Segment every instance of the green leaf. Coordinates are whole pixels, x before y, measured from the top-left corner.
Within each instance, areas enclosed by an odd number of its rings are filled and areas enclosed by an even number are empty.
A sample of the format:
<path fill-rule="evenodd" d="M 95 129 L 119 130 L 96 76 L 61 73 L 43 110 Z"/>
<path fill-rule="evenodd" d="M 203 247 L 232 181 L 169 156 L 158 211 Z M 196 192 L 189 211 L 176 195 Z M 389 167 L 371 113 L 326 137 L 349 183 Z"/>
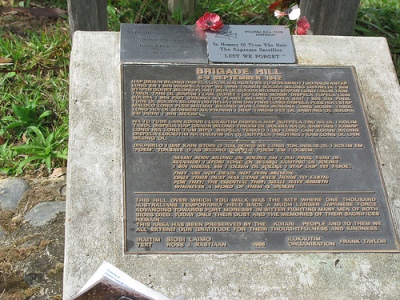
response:
<path fill-rule="evenodd" d="M 45 143 L 45 139 L 43 135 L 43 134 L 38 127 L 34 126 L 30 126 L 29 125 L 28 130 L 32 130 L 36 135 L 41 142 Z"/>
<path fill-rule="evenodd" d="M 39 116 L 38 120 L 41 120 L 48 116 L 50 116 L 53 112 L 50 110 L 48 110 L 44 112 Z"/>
<path fill-rule="evenodd" d="M 6 116 L 2 118 L 2 121 L 6 121 L 13 122 L 18 120 L 11 116 Z"/>
<path fill-rule="evenodd" d="M 31 109 L 27 107 L 15 105 L 13 103 L 12 108 L 12 109 L 14 113 L 20 120 L 25 122 L 28 123 L 34 123 L 35 121 L 35 112 Z"/>
<path fill-rule="evenodd" d="M 9 72 L 1 79 L 0 84 L 0 86 L 4 84 L 7 80 L 16 76 L 16 72 Z"/>
<path fill-rule="evenodd" d="M 29 163 L 33 161 L 38 160 L 42 161 L 42 157 L 38 156 L 31 156 L 33 157 L 29 157 L 25 158 L 21 163 L 20 162 L 16 170 L 17 175 L 18 174 L 21 173 L 24 167 Z"/>

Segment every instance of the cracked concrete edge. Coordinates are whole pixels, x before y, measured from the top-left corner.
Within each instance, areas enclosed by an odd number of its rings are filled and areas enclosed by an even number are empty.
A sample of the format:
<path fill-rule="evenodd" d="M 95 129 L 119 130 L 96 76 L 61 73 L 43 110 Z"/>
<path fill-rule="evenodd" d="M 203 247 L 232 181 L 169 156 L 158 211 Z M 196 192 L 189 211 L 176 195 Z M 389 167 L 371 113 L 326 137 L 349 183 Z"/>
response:
<path fill-rule="evenodd" d="M 70 137 L 66 223 L 66 239 L 64 281 L 64 299 L 68 299 L 78 291 L 100 265 L 103 260 L 109 261 L 139 281 L 172 298 L 183 293 L 186 299 L 230 299 L 234 298 L 261 299 L 394 299 L 400 295 L 400 287 L 395 284 L 400 273 L 399 254 L 381 253 L 325 253 L 289 254 L 185 255 L 123 255 L 123 210 L 121 100 L 119 57 L 119 32 L 76 32 L 71 59 L 70 86 Z M 399 172 L 396 168 L 399 164 L 399 118 L 396 114 L 399 110 L 400 91 L 386 42 L 383 38 L 332 37 L 327 36 L 293 36 L 299 65 L 354 65 L 369 122 L 378 133 L 373 137 L 387 190 L 390 206 L 397 224 L 400 216 L 400 209 L 392 204 L 398 200 Z"/>

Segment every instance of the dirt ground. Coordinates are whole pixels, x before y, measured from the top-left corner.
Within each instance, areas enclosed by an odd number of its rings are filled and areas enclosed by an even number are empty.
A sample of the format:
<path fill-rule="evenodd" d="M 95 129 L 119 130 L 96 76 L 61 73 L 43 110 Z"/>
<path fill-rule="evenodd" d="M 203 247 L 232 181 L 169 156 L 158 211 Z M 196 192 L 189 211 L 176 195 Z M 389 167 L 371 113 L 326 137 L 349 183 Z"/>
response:
<path fill-rule="evenodd" d="M 65 201 L 65 178 L 36 178 L 24 177 L 23 179 L 32 187 L 27 190 L 16 209 L 11 211 L 5 210 L 0 210 L 0 224 L 7 233 L 0 241 L 0 299 L 14 300 L 27 299 L 62 299 L 62 286 L 64 251 L 64 229 L 65 213 L 59 213 L 56 218 L 44 225 L 35 227 L 30 225 L 24 218 L 27 212 L 38 203 L 52 201 Z"/>

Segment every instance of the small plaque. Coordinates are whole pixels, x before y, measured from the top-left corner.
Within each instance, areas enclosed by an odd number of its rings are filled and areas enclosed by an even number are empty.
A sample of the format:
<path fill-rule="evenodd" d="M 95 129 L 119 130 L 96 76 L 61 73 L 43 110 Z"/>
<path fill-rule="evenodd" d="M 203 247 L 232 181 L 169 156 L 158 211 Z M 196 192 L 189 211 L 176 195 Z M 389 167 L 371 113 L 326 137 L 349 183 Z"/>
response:
<path fill-rule="evenodd" d="M 170 25 L 148 24 L 121 24 L 121 55 L 121 63 L 208 63 L 207 49 L 204 31 L 199 31 L 193 26 Z"/>
<path fill-rule="evenodd" d="M 225 25 L 221 31 L 216 33 L 212 32 L 207 32 L 209 58 L 210 62 L 241 63 L 295 63 L 295 56 L 293 44 L 289 29 L 284 26 L 250 25 Z"/>
<path fill-rule="evenodd" d="M 364 251 L 369 252 L 398 252 L 398 244 L 386 198 L 385 191 L 352 67 L 307 67 L 252 65 L 211 66 L 207 65 L 149 65 L 123 65 L 124 109 L 125 220 L 126 253 L 140 254 L 153 253 L 248 253 L 313 251 L 338 252 Z"/>

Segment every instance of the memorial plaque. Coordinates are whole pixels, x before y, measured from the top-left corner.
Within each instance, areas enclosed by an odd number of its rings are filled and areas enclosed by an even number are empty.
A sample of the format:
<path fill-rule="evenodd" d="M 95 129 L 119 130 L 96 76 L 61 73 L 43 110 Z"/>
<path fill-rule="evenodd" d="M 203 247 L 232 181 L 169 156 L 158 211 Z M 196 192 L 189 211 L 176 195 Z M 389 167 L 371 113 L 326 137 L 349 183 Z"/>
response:
<path fill-rule="evenodd" d="M 248 25 L 225 25 L 220 32 L 207 32 L 207 36 L 209 56 L 210 62 L 254 63 L 295 63 L 295 54 L 291 35 L 289 30 L 286 26 Z"/>
<path fill-rule="evenodd" d="M 356 251 L 387 252 L 398 252 L 398 246 L 377 161 L 375 155 L 354 72 L 351 67 L 312 67 L 251 65 L 210 66 L 211 65 L 123 65 L 125 211 L 125 248 L 127 254 L 167 253 L 253 253 L 305 251 L 348 252 Z"/>
<path fill-rule="evenodd" d="M 207 48 L 204 31 L 196 31 L 193 26 L 171 25 L 147 24 L 121 24 L 121 45 L 120 58 L 122 63 L 167 63 L 171 62 L 176 63 L 208 63 Z"/>

